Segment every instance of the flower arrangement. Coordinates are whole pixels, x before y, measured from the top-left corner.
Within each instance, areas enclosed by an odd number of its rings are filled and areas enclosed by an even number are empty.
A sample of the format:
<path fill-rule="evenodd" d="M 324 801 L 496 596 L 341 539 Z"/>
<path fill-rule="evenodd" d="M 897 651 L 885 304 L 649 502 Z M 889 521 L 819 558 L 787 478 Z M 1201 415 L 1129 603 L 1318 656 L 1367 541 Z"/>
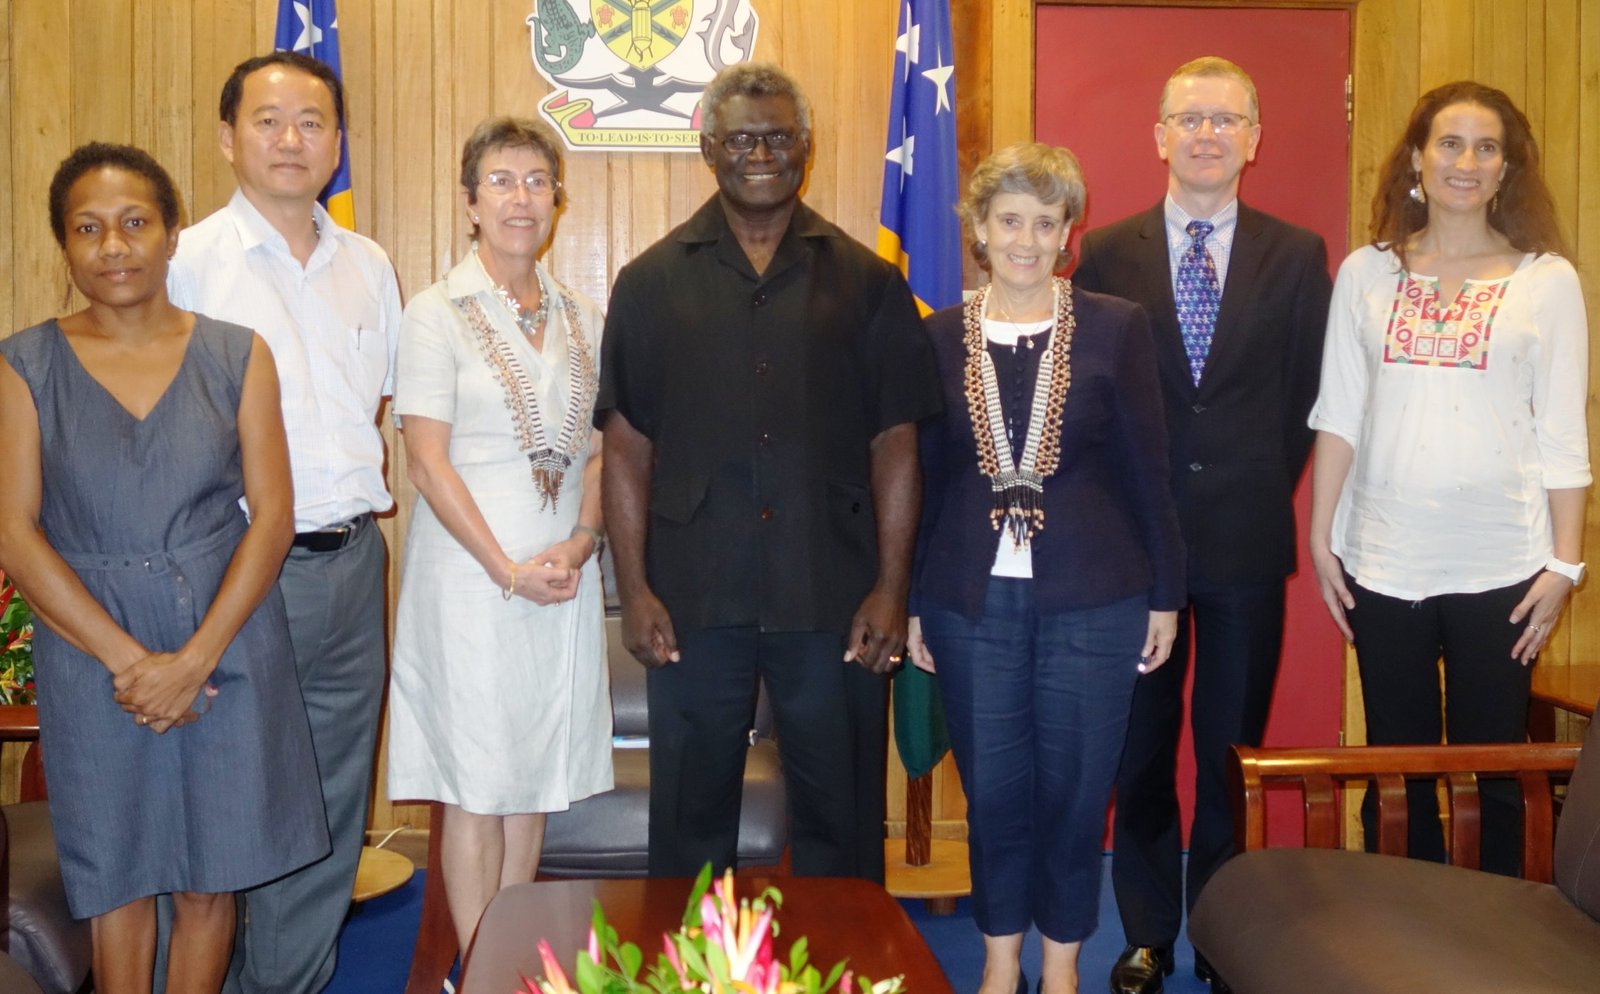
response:
<path fill-rule="evenodd" d="M 33 616 L 29 606 L 18 593 L 16 585 L 0 571 L 0 705 L 16 705 L 36 703 L 32 650 Z"/>
<path fill-rule="evenodd" d="M 538 982 L 523 977 L 526 988 L 513 994 L 678 994 L 696 991 L 706 994 L 858 994 L 900 994 L 903 977 L 874 982 L 854 975 L 844 962 L 835 964 L 825 977 L 808 959 L 807 939 L 800 937 L 792 945 L 787 965 L 774 960 L 771 941 L 780 931 L 773 914 L 783 901 L 779 889 L 770 886 L 756 899 L 735 899 L 732 870 L 712 885 L 710 864 L 703 868 L 689 896 L 681 928 L 663 935 L 663 950 L 655 964 L 639 976 L 644 958 L 635 943 L 622 943 L 596 900 L 587 948 L 578 952 L 574 984 L 568 980 L 546 939 L 538 943 L 545 976 Z"/>

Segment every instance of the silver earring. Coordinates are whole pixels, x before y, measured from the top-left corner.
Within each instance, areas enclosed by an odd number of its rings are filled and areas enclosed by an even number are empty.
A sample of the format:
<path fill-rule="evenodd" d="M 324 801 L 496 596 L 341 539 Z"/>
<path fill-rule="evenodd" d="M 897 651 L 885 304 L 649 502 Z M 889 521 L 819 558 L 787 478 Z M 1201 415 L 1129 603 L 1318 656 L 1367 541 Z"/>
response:
<path fill-rule="evenodd" d="M 1409 196 L 1412 201 L 1420 205 L 1426 205 L 1427 198 L 1420 179 L 1419 174 L 1417 181 L 1409 190 Z"/>
<path fill-rule="evenodd" d="M 475 225 L 480 223 L 480 219 L 478 214 L 472 214 L 471 217 L 472 221 Z"/>
<path fill-rule="evenodd" d="M 987 246 L 987 241 L 984 239 L 979 239 L 977 242 L 978 248 L 981 250 L 986 250 Z"/>

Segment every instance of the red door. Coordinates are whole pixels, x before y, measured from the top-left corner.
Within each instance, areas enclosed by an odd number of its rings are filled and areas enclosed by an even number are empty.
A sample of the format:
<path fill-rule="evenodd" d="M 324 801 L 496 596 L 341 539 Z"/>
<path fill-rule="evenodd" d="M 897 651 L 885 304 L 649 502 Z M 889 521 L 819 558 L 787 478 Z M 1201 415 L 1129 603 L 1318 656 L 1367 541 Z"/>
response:
<path fill-rule="evenodd" d="M 1036 18 L 1035 131 L 1038 140 L 1071 148 L 1081 161 L 1088 189 L 1086 227 L 1100 227 L 1153 205 L 1166 194 L 1166 165 L 1157 157 L 1153 134 L 1162 87 L 1174 68 L 1200 55 L 1218 55 L 1236 62 L 1252 76 L 1258 90 L 1263 131 L 1256 162 L 1245 171 L 1240 198 L 1255 207 L 1321 233 L 1328 247 L 1330 270 L 1336 269 L 1347 250 L 1348 154 L 1345 85 L 1350 63 L 1348 11 L 1338 10 L 1070 6 L 1040 4 Z M 1304 479 L 1296 495 L 1302 569 L 1289 583 L 1284 657 L 1266 737 L 1268 745 L 1326 745 L 1338 742 L 1343 669 L 1341 640 L 1321 602 L 1304 547 L 1310 493 Z M 1273 843 L 1298 842 L 1300 829 L 1298 808 L 1287 796 L 1274 798 L 1269 821 Z M 1179 763 L 1180 799 L 1187 819 L 1192 803 L 1193 769 L 1191 746 L 1186 728 Z"/>

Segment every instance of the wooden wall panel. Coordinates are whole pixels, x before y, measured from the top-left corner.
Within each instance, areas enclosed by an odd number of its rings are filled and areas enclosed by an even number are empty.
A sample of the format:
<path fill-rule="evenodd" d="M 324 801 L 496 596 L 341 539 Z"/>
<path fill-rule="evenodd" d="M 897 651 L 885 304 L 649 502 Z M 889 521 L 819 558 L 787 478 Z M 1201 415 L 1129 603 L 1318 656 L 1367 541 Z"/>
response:
<path fill-rule="evenodd" d="M 1447 15 L 1437 11 L 1424 11 L 1417 0 L 1374 0 L 1357 7 L 1354 22 L 1353 73 L 1354 124 L 1351 137 L 1351 178 L 1350 245 L 1361 245 L 1369 240 L 1369 217 L 1380 168 L 1402 129 L 1418 93 L 1460 75 L 1438 52 L 1434 54 L 1436 80 L 1424 80 L 1422 52 L 1422 20 L 1434 25 Z M 1417 52 L 1413 57 L 1395 58 L 1395 52 Z M 1379 120 L 1387 122 L 1383 127 L 1368 123 Z M 1455 52 L 1457 45 L 1450 45 L 1445 52 Z"/>
<path fill-rule="evenodd" d="M 1418 93 L 1449 81 L 1471 77 L 1473 69 L 1475 19 L 1460 17 L 1461 0 L 1422 0 L 1418 12 L 1418 25 L 1427 25 L 1427 30 L 1419 32 L 1417 40 L 1419 70 Z M 1387 10 L 1375 8 L 1371 11 L 1358 10 L 1358 16 L 1385 17 L 1392 13 Z"/>
<path fill-rule="evenodd" d="M 193 20 L 191 61 L 193 68 L 188 102 L 194 108 L 192 141 L 193 185 L 185 192 L 191 218 L 202 218 L 225 202 L 234 188 L 231 170 L 221 157 L 218 146 L 218 101 L 222 85 L 233 66 L 254 53 L 252 42 L 254 7 L 250 0 L 192 0 Z"/>
<path fill-rule="evenodd" d="M 1034 60 L 1031 56 L 1035 39 L 1032 20 L 1033 0 L 993 0 L 994 27 L 991 39 L 991 64 L 993 69 L 995 89 L 1008 92 L 1020 88 L 1031 95 L 1034 84 Z M 1031 104 L 1023 105 L 1015 101 L 995 98 L 992 124 L 995 148 L 1033 138 L 1033 114 Z"/>
<path fill-rule="evenodd" d="M 1580 35 L 1579 0 L 1546 0 L 1544 22 L 1545 46 L 1541 85 L 1544 101 L 1542 120 L 1541 148 L 1544 153 L 1543 170 L 1558 212 L 1566 225 L 1567 234 L 1572 234 L 1572 222 L 1578 215 L 1580 162 L 1576 155 L 1550 155 L 1549 136 L 1578 135 L 1582 132 L 1579 88 L 1571 84 L 1579 74 L 1579 47 Z"/>
<path fill-rule="evenodd" d="M 215 112 L 199 117 L 192 100 L 173 100 L 172 95 L 193 92 L 192 31 L 192 7 L 187 3 L 175 3 L 170 0 L 132 0 L 130 54 L 134 68 L 131 81 L 131 127 L 129 139 L 155 156 L 167 169 L 182 190 L 193 189 L 194 136 L 197 124 L 208 122 Z"/>
<path fill-rule="evenodd" d="M 216 144 L 216 101 L 222 82 L 235 63 L 270 46 L 277 0 L 0 0 L 0 232 L 7 234 L 8 277 L 0 280 L 0 330 L 21 327 L 59 312 L 66 279 L 46 223 L 45 190 L 56 163 L 76 144 L 94 138 L 135 141 L 152 150 L 175 175 L 191 217 L 202 217 L 225 201 L 235 186 Z M 339 0 L 357 225 L 388 248 L 408 296 L 435 281 L 467 245 L 455 180 L 460 145 L 477 121 L 493 113 L 531 114 L 550 88 L 533 72 L 527 26 L 532 0 Z M 1475 76 L 1505 88 L 1523 103 L 1544 145 L 1546 171 L 1584 279 L 1593 321 L 1600 322 L 1600 186 L 1580 166 L 1600 159 L 1600 8 L 1586 0 L 1284 0 L 1294 6 L 1354 6 L 1356 117 L 1352 135 L 1351 234 L 1362 242 L 1377 169 L 1419 92 L 1450 79 Z M 897 5 L 829 0 L 753 0 L 762 19 L 757 54 L 794 70 L 813 96 L 818 141 L 807 200 L 869 245 L 874 239 Z M 566 206 L 547 260 L 559 278 L 602 302 L 617 268 L 696 208 L 715 187 L 697 154 L 570 154 Z M 1033 0 L 951 0 L 959 49 L 971 57 L 957 71 L 963 164 L 1032 133 Z M 1544 665 L 1600 655 L 1600 585 L 1582 589 Z M 383 525 L 391 547 L 390 594 L 397 589 L 406 511 L 414 499 L 392 429 L 384 427 L 391 446 L 391 479 L 403 512 Z M 956 835 L 964 808 L 952 769 L 935 776 L 936 832 Z M 388 805 L 380 781 L 373 822 L 381 827 L 417 819 L 416 809 Z M 1590 507 L 1589 555 L 1600 559 L 1600 508 Z M 1275 0 L 1241 0 L 1247 6 L 1275 6 Z"/>
<path fill-rule="evenodd" d="M 59 306 L 66 284 L 65 269 L 48 226 L 47 188 L 57 164 L 72 148 L 70 92 L 73 70 L 70 60 L 59 57 L 70 32 L 68 0 L 24 0 L 13 5 L 10 62 L 11 110 L 14 141 L 9 146 L 12 196 L 11 267 L 14 284 L 14 325 L 22 328 L 51 316 Z"/>
<path fill-rule="evenodd" d="M 81 136 L 89 140 L 128 141 L 132 136 L 132 101 L 134 86 L 128 86 L 134 75 L 132 60 L 132 0 L 106 0 L 93 10 L 74 8 L 69 12 L 70 58 L 72 66 L 94 67 L 95 75 L 89 78 L 77 77 L 69 92 L 74 137 Z M 103 85 L 110 80 L 118 80 L 120 85 Z"/>
<path fill-rule="evenodd" d="M 7 165 L 7 176 L 0 183 L 0 237 L 14 237 L 13 194 L 14 175 L 10 172 L 11 157 L 16 147 L 12 126 L 11 102 L 12 92 L 12 62 L 11 49 L 13 6 L 12 0 L 0 0 L 0 38 L 5 39 L 0 51 L 0 151 L 0 160 Z M 17 326 L 15 319 L 15 281 L 18 275 L 8 266 L 5 275 L 0 277 L 0 334 L 8 333 Z"/>

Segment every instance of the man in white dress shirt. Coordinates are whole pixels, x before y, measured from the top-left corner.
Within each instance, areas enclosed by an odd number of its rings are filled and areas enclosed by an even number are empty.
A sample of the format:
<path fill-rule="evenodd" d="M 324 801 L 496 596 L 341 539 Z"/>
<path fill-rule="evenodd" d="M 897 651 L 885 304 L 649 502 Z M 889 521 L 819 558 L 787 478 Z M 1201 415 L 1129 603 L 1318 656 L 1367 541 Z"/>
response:
<path fill-rule="evenodd" d="M 271 347 L 279 372 L 295 494 L 296 537 L 280 578 L 300 685 L 309 717 L 333 847 L 329 857 L 242 896 L 240 933 L 225 991 L 315 994 L 333 973 L 337 936 L 348 906 L 364 834 L 380 704 L 385 678 L 385 548 L 371 515 L 393 507 L 383 474 L 384 446 L 376 424 L 379 407 L 389 392 L 401 310 L 397 281 L 389 259 L 377 243 L 336 225 L 316 200 L 339 162 L 344 97 L 339 81 L 325 64 L 301 55 L 279 52 L 247 60 L 236 68 L 222 89 L 219 143 L 239 186 L 227 205 L 182 233 L 169 276 L 170 297 L 180 306 L 254 328 Z"/>

